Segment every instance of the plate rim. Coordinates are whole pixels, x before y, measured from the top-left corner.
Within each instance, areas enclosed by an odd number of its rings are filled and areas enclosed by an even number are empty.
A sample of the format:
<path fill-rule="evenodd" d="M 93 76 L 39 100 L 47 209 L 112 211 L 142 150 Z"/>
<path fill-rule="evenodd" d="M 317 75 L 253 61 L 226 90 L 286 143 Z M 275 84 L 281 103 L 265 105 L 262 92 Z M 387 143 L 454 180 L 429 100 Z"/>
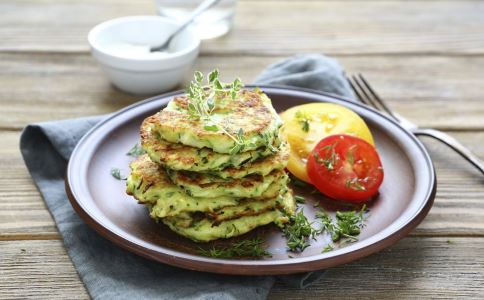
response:
<path fill-rule="evenodd" d="M 216 259 L 197 256 L 197 260 L 186 257 L 173 255 L 165 252 L 161 252 L 150 249 L 127 239 L 112 231 L 89 214 L 75 197 L 69 180 L 72 164 L 70 158 L 67 166 L 65 176 L 65 187 L 68 198 L 75 211 L 89 227 L 118 246 L 145 258 L 187 269 L 214 273 L 238 275 L 277 275 L 299 273 L 324 269 L 351 262 L 380 251 L 394 244 L 400 240 L 421 223 L 428 213 L 433 204 L 436 193 L 437 181 L 435 170 L 432 160 L 425 147 L 414 135 L 391 118 L 372 108 L 339 95 L 311 89 L 278 85 L 245 85 L 249 88 L 257 87 L 261 88 L 301 92 L 319 95 L 358 106 L 362 109 L 367 110 L 392 123 L 410 138 L 420 150 L 427 165 L 427 169 L 430 173 L 430 185 L 426 191 L 425 199 L 413 217 L 397 230 L 384 238 L 365 246 L 344 254 L 298 262 L 301 258 L 273 261 L 251 260 L 245 265 L 242 260 Z M 155 101 L 183 93 L 183 89 L 154 96 L 127 106 L 109 115 L 94 126 L 80 139 L 72 153 L 71 158 L 75 156 L 85 141 L 89 139 L 90 135 L 112 119 L 139 106 Z M 182 254 L 191 255 L 180 251 L 174 251 Z M 170 252 L 175 250 L 164 248 Z"/>

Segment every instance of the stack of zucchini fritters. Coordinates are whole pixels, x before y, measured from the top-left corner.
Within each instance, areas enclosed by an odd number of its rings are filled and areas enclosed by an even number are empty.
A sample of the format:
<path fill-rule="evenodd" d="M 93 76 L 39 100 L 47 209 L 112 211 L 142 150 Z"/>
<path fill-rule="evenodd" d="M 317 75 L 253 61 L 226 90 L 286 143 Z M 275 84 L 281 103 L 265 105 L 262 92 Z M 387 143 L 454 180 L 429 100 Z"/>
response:
<path fill-rule="evenodd" d="M 259 226 L 265 225 L 273 222 L 280 226 L 289 221 L 289 216 L 294 213 L 295 205 L 292 192 L 287 186 L 288 177 L 285 171 L 289 153 L 288 145 L 279 135 L 281 120 L 273 108 L 270 99 L 259 89 L 253 91 L 245 90 L 237 91 L 236 97 L 227 93 L 220 93 L 215 97 L 209 121 L 195 118 L 190 114 L 191 99 L 186 96 L 175 97 L 162 111 L 145 119 L 141 127 L 141 144 L 146 153 L 131 163 L 131 172 L 127 182 L 127 192 L 148 207 L 151 217 L 156 220 L 160 220 L 174 231 L 195 241 L 208 241 L 241 235 Z"/>

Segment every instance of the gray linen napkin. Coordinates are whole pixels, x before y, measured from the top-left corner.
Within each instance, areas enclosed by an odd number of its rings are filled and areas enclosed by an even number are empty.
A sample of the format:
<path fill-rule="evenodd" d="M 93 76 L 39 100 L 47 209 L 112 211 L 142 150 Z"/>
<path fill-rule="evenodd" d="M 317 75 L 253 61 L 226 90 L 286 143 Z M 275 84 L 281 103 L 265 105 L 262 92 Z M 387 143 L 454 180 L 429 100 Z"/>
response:
<path fill-rule="evenodd" d="M 186 270 L 158 263 L 139 257 L 116 246 L 90 229 L 73 210 L 67 198 L 64 187 L 64 174 L 69 157 L 80 138 L 91 128 L 106 116 L 99 116 L 72 120 L 57 121 L 28 125 L 23 131 L 20 142 L 20 149 L 28 169 L 56 223 L 68 253 L 91 297 L 95 299 L 144 299 L 148 298 L 165 299 L 265 299 L 276 279 L 271 276 L 232 276 L 211 274 Z M 336 61 L 321 55 L 312 54 L 295 56 L 269 67 L 257 78 L 256 83 L 298 86 L 326 91 L 352 98 L 351 91 L 343 76 L 342 70 Z M 302 288 L 316 280 L 323 271 L 280 277 L 286 284 Z"/>

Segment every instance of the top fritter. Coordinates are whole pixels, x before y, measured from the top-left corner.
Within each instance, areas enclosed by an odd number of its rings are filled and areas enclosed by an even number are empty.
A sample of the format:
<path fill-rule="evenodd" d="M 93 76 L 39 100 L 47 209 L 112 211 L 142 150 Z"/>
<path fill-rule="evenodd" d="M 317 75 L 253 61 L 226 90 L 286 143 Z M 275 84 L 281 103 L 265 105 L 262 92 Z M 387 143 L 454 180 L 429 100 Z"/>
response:
<path fill-rule="evenodd" d="M 222 89 L 213 91 L 213 87 L 209 89 L 202 85 L 200 80 L 191 83 L 187 96 L 176 97 L 169 103 L 167 107 L 154 116 L 158 121 L 152 129 L 163 139 L 169 142 L 178 143 L 197 148 L 208 148 L 216 152 L 234 154 L 257 149 L 263 147 L 271 147 L 277 140 L 282 122 L 272 106 L 271 101 L 263 92 L 257 89 L 253 91 L 241 90 L 236 88 L 229 91 Z M 236 86 L 235 82 L 230 85 Z"/>

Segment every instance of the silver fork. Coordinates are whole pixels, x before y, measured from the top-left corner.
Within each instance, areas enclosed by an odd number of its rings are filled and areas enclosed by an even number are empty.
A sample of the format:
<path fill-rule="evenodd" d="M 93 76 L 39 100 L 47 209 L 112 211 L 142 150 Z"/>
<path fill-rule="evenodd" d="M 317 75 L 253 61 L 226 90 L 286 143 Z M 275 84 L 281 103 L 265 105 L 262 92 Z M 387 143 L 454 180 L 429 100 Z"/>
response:
<path fill-rule="evenodd" d="M 359 101 L 365 104 L 385 113 L 397 122 L 403 127 L 417 136 L 428 136 L 436 139 L 442 142 L 454 150 L 478 169 L 484 175 L 484 162 L 467 148 L 451 136 L 443 132 L 434 129 L 426 128 L 420 128 L 415 124 L 394 112 L 392 112 L 383 100 L 378 95 L 361 74 L 351 76 L 347 79 L 350 85 Z"/>

